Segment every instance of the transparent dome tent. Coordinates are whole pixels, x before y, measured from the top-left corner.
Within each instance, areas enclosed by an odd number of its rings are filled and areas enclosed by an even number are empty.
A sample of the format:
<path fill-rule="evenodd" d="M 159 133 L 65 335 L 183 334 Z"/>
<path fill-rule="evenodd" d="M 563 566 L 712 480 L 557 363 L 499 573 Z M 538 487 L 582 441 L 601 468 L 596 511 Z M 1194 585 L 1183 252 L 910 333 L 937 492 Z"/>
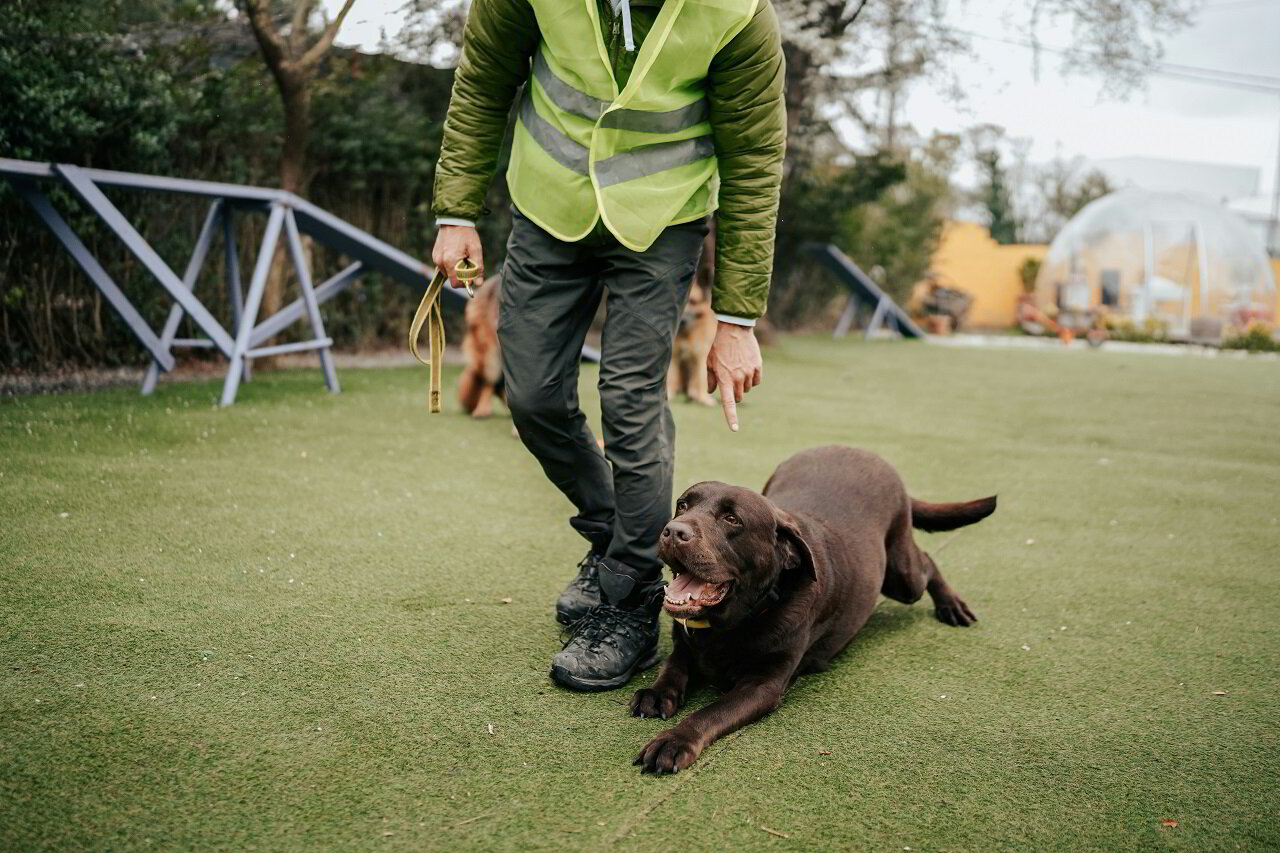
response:
<path fill-rule="evenodd" d="M 1220 341 L 1224 336 L 1255 321 L 1275 322 L 1277 309 L 1275 281 L 1262 244 L 1238 215 L 1210 200 L 1177 194 L 1128 189 L 1115 192 L 1086 206 L 1062 229 L 1051 245 L 1036 281 L 1036 300 L 1042 307 L 1055 306 L 1062 325 L 1085 328 L 1104 317 L 1108 324 L 1127 323 L 1154 336 L 1175 340 Z"/>

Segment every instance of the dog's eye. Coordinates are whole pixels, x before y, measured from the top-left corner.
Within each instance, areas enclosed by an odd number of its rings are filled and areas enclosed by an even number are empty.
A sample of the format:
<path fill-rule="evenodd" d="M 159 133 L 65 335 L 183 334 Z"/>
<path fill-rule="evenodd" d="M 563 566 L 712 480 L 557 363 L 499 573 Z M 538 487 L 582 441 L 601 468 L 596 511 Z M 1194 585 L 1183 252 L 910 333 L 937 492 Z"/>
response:
<path fill-rule="evenodd" d="M 688 503 L 682 499 L 677 501 L 676 506 L 677 514 L 684 513 L 688 508 Z"/>
<path fill-rule="evenodd" d="M 733 526 L 741 526 L 741 523 L 737 516 L 731 513 L 728 513 L 721 517 L 724 522 Z"/>

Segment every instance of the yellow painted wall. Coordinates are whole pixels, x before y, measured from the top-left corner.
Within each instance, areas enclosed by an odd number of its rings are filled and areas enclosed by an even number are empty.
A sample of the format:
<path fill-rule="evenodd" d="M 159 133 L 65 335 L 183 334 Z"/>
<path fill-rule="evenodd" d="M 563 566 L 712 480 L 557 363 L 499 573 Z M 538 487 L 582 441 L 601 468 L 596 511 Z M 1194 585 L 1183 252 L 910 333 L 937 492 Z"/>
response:
<path fill-rule="evenodd" d="M 1280 323 L 1280 258 L 1270 258 L 1273 274 L 1273 278 L 1276 284 L 1276 289 L 1275 318 Z"/>
<path fill-rule="evenodd" d="M 966 328 L 1006 328 L 1015 324 L 1017 298 L 1023 292 L 1019 269 L 1028 256 L 1044 260 L 1048 247 L 1042 244 L 1023 244 L 1001 245 L 992 239 L 985 227 L 972 223 L 950 222 L 944 228 L 939 246 L 932 259 L 931 271 L 939 277 L 939 283 L 960 289 L 974 297 L 974 303 L 968 316 Z M 1271 263 L 1276 281 L 1280 284 L 1280 258 L 1272 258 Z M 1276 317 L 1280 319 L 1280 286 L 1276 289 Z"/>
<path fill-rule="evenodd" d="M 968 328 L 1004 328 L 1015 324 L 1017 298 L 1023 291 L 1019 269 L 1028 256 L 1043 260 L 1049 247 L 1039 244 L 1023 244 L 1001 245 L 992 239 L 985 227 L 971 223 L 950 222 L 945 226 L 939 246 L 933 257 L 931 269 L 939 278 L 939 283 L 962 290 L 975 298 L 966 323 Z"/>

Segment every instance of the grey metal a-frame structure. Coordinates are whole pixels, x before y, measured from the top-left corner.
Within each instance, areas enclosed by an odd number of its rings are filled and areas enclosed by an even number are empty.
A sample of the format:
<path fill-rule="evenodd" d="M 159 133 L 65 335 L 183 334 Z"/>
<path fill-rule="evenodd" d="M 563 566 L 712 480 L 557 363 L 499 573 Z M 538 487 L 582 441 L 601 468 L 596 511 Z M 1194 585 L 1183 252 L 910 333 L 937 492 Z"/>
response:
<path fill-rule="evenodd" d="M 253 358 L 302 351 L 317 351 L 328 389 L 335 393 L 340 389 L 331 352 L 332 339 L 326 335 L 318 306 L 340 293 L 365 273 L 373 270 L 422 291 L 432 273 L 425 264 L 293 194 L 266 188 L 93 169 L 0 158 L 0 176 L 6 177 L 91 280 L 153 358 L 142 385 L 142 394 L 153 392 L 159 373 L 174 368 L 174 348 L 214 347 L 230 360 L 220 401 L 225 406 L 234 403 L 241 380 L 248 380 Z M 114 233 L 175 301 L 163 327 L 157 335 L 39 187 L 41 180 L 61 180 Z M 179 278 L 102 191 L 103 186 L 191 195 L 210 199 L 210 206 L 183 275 Z M 226 255 L 226 284 L 232 309 L 230 328 L 223 327 L 201 302 L 194 287 L 220 230 Z M 283 233 L 300 287 L 301 298 L 258 321 L 271 261 Z M 234 230 L 235 216 L 246 213 L 266 214 L 266 226 L 246 292 L 242 286 Z M 352 260 L 349 265 L 319 285 L 314 285 L 300 238 L 303 233 Z M 305 316 L 313 334 L 309 340 L 269 346 L 266 342 Z M 189 316 L 206 337 L 178 338 L 176 334 L 183 316 Z M 466 299 L 464 292 L 445 288 L 452 298 Z"/>
<path fill-rule="evenodd" d="M 833 334 L 834 339 L 844 337 L 856 321 L 860 305 L 865 304 L 875 306 L 865 331 L 865 337 L 871 337 L 882 328 L 891 328 L 904 337 L 924 339 L 925 334 L 903 309 L 845 254 L 836 246 L 829 244 L 809 243 L 802 248 L 823 265 L 843 284 L 850 289 L 850 298 Z"/>

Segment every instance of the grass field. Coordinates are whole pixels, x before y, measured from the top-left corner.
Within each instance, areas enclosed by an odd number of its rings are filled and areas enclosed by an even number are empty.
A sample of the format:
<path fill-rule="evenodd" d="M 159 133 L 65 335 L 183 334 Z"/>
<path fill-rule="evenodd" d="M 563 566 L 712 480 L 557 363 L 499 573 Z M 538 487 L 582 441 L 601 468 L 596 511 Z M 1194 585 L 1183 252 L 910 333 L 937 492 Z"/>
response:
<path fill-rule="evenodd" d="M 988 522 L 927 543 L 982 621 L 967 631 L 938 624 L 926 607 L 882 603 L 869 626 L 828 672 L 800 680 L 777 713 L 709 748 L 690 772 L 643 778 L 629 761 L 662 724 L 628 717 L 629 691 L 579 696 L 553 687 L 545 673 L 559 642 L 551 605 L 585 547 L 565 524 L 569 508 L 512 436 L 508 418 L 472 423 L 455 413 L 426 417 L 426 370 L 345 370 L 341 396 L 323 394 L 317 370 L 261 375 L 230 410 L 215 410 L 215 383 L 166 385 L 150 400 L 129 390 L 0 402 L 0 848 L 671 849 L 1260 849 L 1280 846 L 1280 628 L 1280 364 L 1092 353 L 1004 352 L 790 339 L 767 353 L 765 382 L 742 408 L 743 431 L 729 435 L 717 411 L 679 404 L 678 487 L 709 477 L 759 487 L 777 462 L 796 450 L 833 441 L 874 449 L 897 465 L 917 497 L 954 501 L 999 492 L 1001 509 Z M 584 399 L 594 408 L 594 371 L 584 371 Z"/>

